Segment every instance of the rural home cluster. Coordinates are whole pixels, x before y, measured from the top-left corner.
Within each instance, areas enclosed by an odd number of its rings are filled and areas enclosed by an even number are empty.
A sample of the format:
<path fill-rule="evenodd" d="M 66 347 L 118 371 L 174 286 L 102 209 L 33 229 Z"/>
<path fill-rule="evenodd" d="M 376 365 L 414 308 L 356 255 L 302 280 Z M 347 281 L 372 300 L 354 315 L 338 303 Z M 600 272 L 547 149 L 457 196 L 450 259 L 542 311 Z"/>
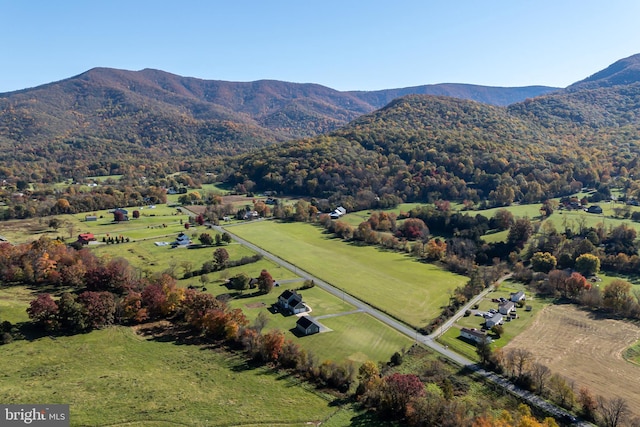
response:
<path fill-rule="evenodd" d="M 523 304 L 526 300 L 526 294 L 522 291 L 511 293 L 508 301 L 506 298 L 493 299 L 492 302 L 498 302 L 498 309 L 490 309 L 487 313 L 477 312 L 475 316 L 480 316 L 485 318 L 484 327 L 480 329 L 464 327 L 460 329 L 460 337 L 464 339 L 478 343 L 492 343 L 492 338 L 488 335 L 487 331 L 497 325 L 502 325 L 506 321 L 508 322 L 517 317 L 516 304 Z M 527 306 L 526 310 L 530 310 L 530 306 Z"/>

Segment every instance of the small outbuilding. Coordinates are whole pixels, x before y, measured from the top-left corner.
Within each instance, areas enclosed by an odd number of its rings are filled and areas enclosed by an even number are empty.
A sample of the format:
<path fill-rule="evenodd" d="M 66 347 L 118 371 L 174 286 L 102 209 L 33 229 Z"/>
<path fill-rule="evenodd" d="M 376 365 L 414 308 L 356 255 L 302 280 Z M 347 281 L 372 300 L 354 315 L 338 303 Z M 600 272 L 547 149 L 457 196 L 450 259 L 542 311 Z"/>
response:
<path fill-rule="evenodd" d="M 320 327 L 313 319 L 308 316 L 301 316 L 296 323 L 296 330 L 305 336 L 317 333 L 320 331 Z"/>

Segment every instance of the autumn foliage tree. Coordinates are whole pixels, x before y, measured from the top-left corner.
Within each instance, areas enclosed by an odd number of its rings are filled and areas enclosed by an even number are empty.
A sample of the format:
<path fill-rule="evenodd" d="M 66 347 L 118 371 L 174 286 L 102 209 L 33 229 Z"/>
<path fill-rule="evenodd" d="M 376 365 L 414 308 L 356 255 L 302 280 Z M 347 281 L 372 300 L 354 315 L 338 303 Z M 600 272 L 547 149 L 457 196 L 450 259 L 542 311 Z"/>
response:
<path fill-rule="evenodd" d="M 58 308 L 57 304 L 53 299 L 49 293 L 43 293 L 38 295 L 35 299 L 31 301 L 27 312 L 30 319 L 40 326 L 46 331 L 51 331 L 57 328 L 57 322 Z"/>
<path fill-rule="evenodd" d="M 589 253 L 585 253 L 577 257 L 575 261 L 575 269 L 580 273 L 585 276 L 591 276 L 599 272 L 600 268 L 600 262 L 599 258 L 595 255 Z"/>
<path fill-rule="evenodd" d="M 79 295 L 78 302 L 84 306 L 87 325 L 91 328 L 95 329 L 114 324 L 115 320 L 116 302 L 113 294 L 109 292 L 96 292 L 86 291 Z"/>
<path fill-rule="evenodd" d="M 227 250 L 224 248 L 219 248 L 215 250 L 213 255 L 218 269 L 224 269 L 229 259 L 229 255 Z"/>
<path fill-rule="evenodd" d="M 257 280 L 257 285 L 259 290 L 263 293 L 270 293 L 273 288 L 274 284 L 274 280 L 270 273 L 265 269 L 263 269 L 260 274 Z"/>
<path fill-rule="evenodd" d="M 405 374 L 395 373 L 384 378 L 380 390 L 380 409 L 389 416 L 396 418 L 401 418 L 405 416 L 407 407 L 412 400 L 422 397 L 425 393 L 425 388 L 418 376 L 411 374 Z"/>
<path fill-rule="evenodd" d="M 401 225 L 398 230 L 402 236 L 409 240 L 421 240 L 427 237 L 429 233 L 429 230 L 424 221 L 418 218 L 407 218 Z"/>
<path fill-rule="evenodd" d="M 262 344 L 260 350 L 260 354 L 263 360 L 269 362 L 273 362 L 277 361 L 279 357 L 283 347 L 285 341 L 285 337 L 283 332 L 279 330 L 273 330 L 268 332 L 262 336 Z"/>

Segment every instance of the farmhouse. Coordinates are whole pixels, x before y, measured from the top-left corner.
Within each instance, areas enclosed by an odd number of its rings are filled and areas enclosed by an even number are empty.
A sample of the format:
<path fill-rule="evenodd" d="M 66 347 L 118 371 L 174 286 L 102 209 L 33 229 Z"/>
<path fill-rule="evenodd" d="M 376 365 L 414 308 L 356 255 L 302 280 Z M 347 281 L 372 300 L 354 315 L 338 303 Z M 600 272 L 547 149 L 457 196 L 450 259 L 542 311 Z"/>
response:
<path fill-rule="evenodd" d="M 259 217 L 259 215 L 257 211 L 254 210 L 252 211 L 245 212 L 245 213 L 242 218 L 242 219 L 247 220 L 251 220 L 258 219 Z"/>
<path fill-rule="evenodd" d="M 283 311 L 288 312 L 295 314 L 302 313 L 308 310 L 307 306 L 303 302 L 302 296 L 294 291 L 289 290 L 285 290 L 278 298 L 277 304 Z"/>
<path fill-rule="evenodd" d="M 513 311 L 515 311 L 515 303 L 512 301 L 507 301 L 507 302 L 500 304 L 498 309 L 499 313 L 503 315 L 507 315 L 511 313 Z"/>
<path fill-rule="evenodd" d="M 188 236 L 184 233 L 180 233 L 172 244 L 172 245 L 177 246 L 184 246 L 188 245 L 192 243 Z"/>
<path fill-rule="evenodd" d="M 339 206 L 332 212 L 329 215 L 331 219 L 337 219 L 346 214 L 346 210 L 344 207 L 340 206 Z"/>
<path fill-rule="evenodd" d="M 510 295 L 510 301 L 515 302 L 517 302 L 522 301 L 526 299 L 525 293 L 522 291 L 518 291 L 520 292 L 512 293 Z"/>
<path fill-rule="evenodd" d="M 495 313 L 492 317 L 486 319 L 485 324 L 487 328 L 491 328 L 496 325 L 499 324 L 503 323 L 503 315 L 499 313 Z"/>
<path fill-rule="evenodd" d="M 593 206 L 589 206 L 586 210 L 587 213 L 600 214 L 604 213 L 603 212 L 602 208 L 598 205 L 591 205 Z"/>
<path fill-rule="evenodd" d="M 474 328 L 466 328 L 462 327 L 460 331 L 460 336 L 466 339 L 473 341 L 477 343 L 486 342 L 488 343 L 492 342 L 491 337 L 487 336 L 486 332 L 481 331 Z"/>
<path fill-rule="evenodd" d="M 309 335 L 320 332 L 320 327 L 313 319 L 308 316 L 301 316 L 296 323 L 296 330 L 305 335 Z"/>

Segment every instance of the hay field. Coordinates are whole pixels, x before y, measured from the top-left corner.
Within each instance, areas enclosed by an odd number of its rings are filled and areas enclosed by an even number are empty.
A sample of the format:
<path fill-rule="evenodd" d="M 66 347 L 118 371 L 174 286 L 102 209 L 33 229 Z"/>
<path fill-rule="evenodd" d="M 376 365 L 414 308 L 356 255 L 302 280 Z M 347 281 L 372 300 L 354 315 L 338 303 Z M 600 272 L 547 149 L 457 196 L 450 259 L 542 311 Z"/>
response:
<path fill-rule="evenodd" d="M 582 385 L 590 388 L 595 395 L 624 398 L 635 415 L 640 417 L 640 366 L 630 363 L 623 358 L 624 351 L 640 339 L 640 326 L 626 321 L 598 318 L 593 314 L 570 305 L 552 305 L 544 308 L 528 329 L 511 341 L 505 348 L 524 348 L 533 353 L 537 361 L 547 366 L 552 370 L 575 382 L 576 393 Z"/>

